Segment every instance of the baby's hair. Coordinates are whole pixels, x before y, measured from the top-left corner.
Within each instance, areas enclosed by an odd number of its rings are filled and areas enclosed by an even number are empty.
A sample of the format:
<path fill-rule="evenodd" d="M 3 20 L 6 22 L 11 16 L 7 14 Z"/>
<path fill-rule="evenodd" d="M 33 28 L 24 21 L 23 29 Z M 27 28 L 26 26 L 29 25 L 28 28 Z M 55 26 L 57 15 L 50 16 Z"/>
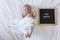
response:
<path fill-rule="evenodd" d="M 31 8 L 31 6 L 27 4 L 25 5 L 24 6 L 24 7 L 28 7 Z"/>

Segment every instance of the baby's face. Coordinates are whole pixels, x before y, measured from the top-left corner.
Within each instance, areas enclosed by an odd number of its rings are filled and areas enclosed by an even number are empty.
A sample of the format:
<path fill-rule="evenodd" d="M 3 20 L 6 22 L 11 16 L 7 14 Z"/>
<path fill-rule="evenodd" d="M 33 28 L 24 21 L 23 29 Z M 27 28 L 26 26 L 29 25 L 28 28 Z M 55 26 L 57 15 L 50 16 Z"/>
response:
<path fill-rule="evenodd" d="M 25 6 L 24 9 L 26 12 L 31 12 L 31 8 L 27 6 Z"/>

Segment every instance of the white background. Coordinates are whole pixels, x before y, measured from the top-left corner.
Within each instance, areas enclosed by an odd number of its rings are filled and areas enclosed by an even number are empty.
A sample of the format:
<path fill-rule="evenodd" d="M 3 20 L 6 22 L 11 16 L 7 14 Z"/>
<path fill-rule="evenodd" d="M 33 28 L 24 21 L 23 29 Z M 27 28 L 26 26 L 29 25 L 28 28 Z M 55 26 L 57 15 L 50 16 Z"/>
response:
<path fill-rule="evenodd" d="M 12 21 L 8 21 L 12 19 L 13 19 L 16 24 L 17 22 L 18 21 L 14 20 L 14 18 L 19 20 L 19 19 L 21 16 L 22 11 L 23 7 L 23 5 L 28 4 L 37 8 L 57 8 L 57 14 L 56 12 L 57 16 L 57 20 L 56 18 L 57 22 L 57 25 L 53 26 L 54 25 L 47 25 L 43 26 L 43 27 L 39 25 L 40 26 L 35 27 L 34 31 L 31 38 L 30 39 L 26 38 L 27 39 L 23 38 L 25 40 L 60 40 L 59 37 L 60 39 L 60 5 L 58 5 L 60 2 L 60 0 L 0 0 L 0 40 L 16 40 L 20 40 L 17 38 L 15 39 L 15 37 L 10 31 L 9 33 L 10 29 L 9 31 L 11 25 L 12 26 L 14 25 L 8 23 L 10 22 L 14 22 Z M 19 37 L 20 37 L 20 36 L 19 35 Z"/>

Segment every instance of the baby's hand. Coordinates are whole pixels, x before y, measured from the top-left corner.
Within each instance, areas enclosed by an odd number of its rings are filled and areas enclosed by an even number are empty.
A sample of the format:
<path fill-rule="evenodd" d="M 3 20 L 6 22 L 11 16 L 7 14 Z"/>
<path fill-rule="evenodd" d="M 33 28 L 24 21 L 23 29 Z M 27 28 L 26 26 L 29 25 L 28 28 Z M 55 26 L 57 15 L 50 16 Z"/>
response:
<path fill-rule="evenodd" d="M 26 37 L 30 38 L 31 36 L 31 34 L 26 33 L 28 34 L 24 37 Z"/>

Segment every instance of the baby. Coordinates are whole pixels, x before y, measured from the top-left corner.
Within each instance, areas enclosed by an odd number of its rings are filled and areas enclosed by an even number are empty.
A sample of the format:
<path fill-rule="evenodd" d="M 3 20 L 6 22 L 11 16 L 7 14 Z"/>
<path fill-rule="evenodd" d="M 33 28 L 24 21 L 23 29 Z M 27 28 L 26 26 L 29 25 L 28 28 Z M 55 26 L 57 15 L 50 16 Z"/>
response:
<path fill-rule="evenodd" d="M 28 20 L 30 19 L 30 20 L 33 21 L 33 22 L 31 22 L 29 21 L 29 22 L 33 24 L 33 23 L 35 18 L 36 14 L 35 13 L 32 9 L 30 5 L 27 4 L 23 7 L 25 8 L 24 11 L 25 11 L 22 15 L 23 18 L 27 18 L 26 17 L 29 19 L 25 19 Z M 30 32 L 29 34 L 28 31 L 25 37 L 29 37 L 30 38 L 33 30 L 33 26 L 29 27 L 28 30 L 29 30 L 30 27 Z M 31 19 L 33 19 L 33 20 L 32 20 Z M 27 22 L 27 24 L 28 24 L 28 23 Z M 29 25 L 30 25 L 30 24 L 29 23 Z"/>
<path fill-rule="evenodd" d="M 35 22 L 35 17 L 36 15 L 34 11 L 32 11 L 32 9 L 30 5 L 25 5 L 24 8 L 25 8 L 24 11 L 26 12 L 22 13 L 22 18 L 17 25 L 17 26 L 14 27 L 13 30 L 18 33 L 21 33 L 25 36 L 23 37 L 27 37 L 30 38 L 32 33 Z"/>

